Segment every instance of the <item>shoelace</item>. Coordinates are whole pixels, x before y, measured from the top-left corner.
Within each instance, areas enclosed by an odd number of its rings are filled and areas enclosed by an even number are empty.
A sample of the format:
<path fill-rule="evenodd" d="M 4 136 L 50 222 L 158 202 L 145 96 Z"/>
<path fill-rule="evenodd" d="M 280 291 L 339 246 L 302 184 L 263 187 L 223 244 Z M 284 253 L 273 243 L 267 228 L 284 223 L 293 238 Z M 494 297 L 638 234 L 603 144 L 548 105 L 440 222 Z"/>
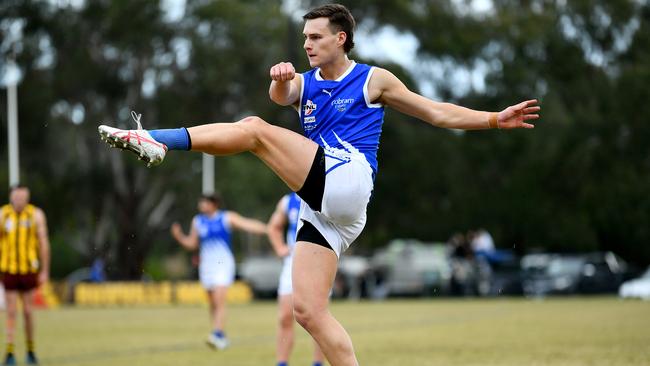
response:
<path fill-rule="evenodd" d="M 131 115 L 137 125 L 137 129 L 140 130 L 142 130 L 143 129 L 141 124 L 140 121 L 142 114 L 139 114 L 134 111 L 131 111 Z"/>

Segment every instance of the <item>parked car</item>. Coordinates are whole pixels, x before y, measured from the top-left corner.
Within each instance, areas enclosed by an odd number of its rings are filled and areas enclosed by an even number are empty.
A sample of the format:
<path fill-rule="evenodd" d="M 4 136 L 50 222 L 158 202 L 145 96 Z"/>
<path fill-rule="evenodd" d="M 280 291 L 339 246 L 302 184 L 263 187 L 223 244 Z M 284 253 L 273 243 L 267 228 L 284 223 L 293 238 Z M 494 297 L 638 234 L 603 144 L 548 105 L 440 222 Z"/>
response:
<path fill-rule="evenodd" d="M 580 280 L 578 287 L 578 292 L 584 294 L 611 293 L 616 293 L 621 284 L 624 280 L 628 268 L 627 263 L 613 253 L 614 252 L 599 252 L 589 253 L 585 255 L 585 262 L 582 269 Z"/>
<path fill-rule="evenodd" d="M 374 279 L 371 266 L 369 259 L 363 256 L 343 254 L 340 258 L 335 281 L 332 291 L 332 296 L 340 298 L 357 299 L 364 297 L 368 297 L 374 283 Z"/>
<path fill-rule="evenodd" d="M 612 293 L 616 291 L 623 280 L 627 267 L 626 263 L 612 252 L 595 252 L 583 254 L 571 254 L 573 255 L 551 253 L 531 254 L 524 256 L 521 261 L 523 293 L 528 296 L 541 296 L 551 294 L 575 294 Z"/>
<path fill-rule="evenodd" d="M 276 296 L 279 279 L 282 269 L 282 260 L 272 255 L 257 255 L 255 256 L 247 256 L 238 266 L 238 274 L 239 278 L 249 284 L 256 298 L 271 298 Z M 334 297 L 358 298 L 367 296 L 367 285 L 366 283 L 370 268 L 370 263 L 366 257 L 343 254 L 340 259 L 336 280 L 332 289 Z"/>
<path fill-rule="evenodd" d="M 275 256 L 270 255 L 266 256 L 247 256 L 238 266 L 238 274 L 241 279 L 250 285 L 255 297 L 260 298 L 270 298 L 276 296 L 279 279 L 282 269 L 282 260 Z"/>
<path fill-rule="evenodd" d="M 451 274 L 451 266 L 448 258 L 446 245 L 442 243 L 425 243 L 415 240 L 396 239 L 390 242 L 386 248 L 377 251 L 371 260 L 373 271 L 376 282 L 370 294 L 374 297 L 380 297 L 396 295 L 401 296 L 417 296 L 447 293 Z"/>
<path fill-rule="evenodd" d="M 522 275 L 520 265 L 520 260 L 512 251 L 504 250 L 498 250 L 498 257 L 496 256 L 488 262 L 491 269 L 491 274 L 489 279 L 490 285 L 490 292 L 486 295 L 495 296 L 504 296 L 523 295 L 522 281 Z"/>
<path fill-rule="evenodd" d="M 620 285 L 618 292 L 620 297 L 625 298 L 638 298 L 646 300 L 650 300 L 650 266 L 640 277 L 626 281 Z"/>

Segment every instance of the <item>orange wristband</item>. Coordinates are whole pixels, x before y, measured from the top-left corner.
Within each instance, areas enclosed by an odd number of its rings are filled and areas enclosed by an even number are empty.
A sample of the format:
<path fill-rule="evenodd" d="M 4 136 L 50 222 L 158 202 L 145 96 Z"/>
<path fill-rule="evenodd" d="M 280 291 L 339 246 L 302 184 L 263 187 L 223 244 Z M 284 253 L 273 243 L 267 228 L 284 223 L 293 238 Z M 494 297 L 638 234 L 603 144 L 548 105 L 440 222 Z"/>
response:
<path fill-rule="evenodd" d="M 493 128 L 500 129 L 500 127 L 498 121 L 498 113 L 491 113 L 489 117 L 489 122 L 488 120 L 489 128 L 495 129 Z"/>

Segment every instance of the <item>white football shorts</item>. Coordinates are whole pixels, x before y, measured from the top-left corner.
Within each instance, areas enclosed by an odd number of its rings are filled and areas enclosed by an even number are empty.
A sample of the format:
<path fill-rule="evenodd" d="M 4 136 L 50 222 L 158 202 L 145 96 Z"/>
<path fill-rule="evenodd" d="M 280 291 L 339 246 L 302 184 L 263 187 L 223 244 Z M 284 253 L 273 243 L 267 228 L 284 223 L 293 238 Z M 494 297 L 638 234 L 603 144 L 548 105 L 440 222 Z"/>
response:
<path fill-rule="evenodd" d="M 205 248 L 208 250 L 201 250 L 200 256 L 199 273 L 199 278 L 202 285 L 207 291 L 219 286 L 230 286 L 234 282 L 236 265 L 232 252 L 229 249 L 222 246 L 215 246 L 217 247 Z"/>
<path fill-rule="evenodd" d="M 277 292 L 278 296 L 291 295 L 293 291 L 292 284 L 292 264 L 293 258 L 291 254 L 283 259 L 283 267 L 279 279 L 278 289 Z"/>
<path fill-rule="evenodd" d="M 372 176 L 373 172 L 363 153 L 357 152 L 350 153 L 339 149 L 325 148 L 325 166 L 326 174 L 321 213 L 311 209 L 308 204 L 302 201 L 300 219 L 298 225 L 298 233 L 304 224 L 303 220 L 312 224 L 327 241 L 338 257 L 345 251 L 360 234 L 365 226 L 366 220 L 366 211 L 374 185 Z"/>

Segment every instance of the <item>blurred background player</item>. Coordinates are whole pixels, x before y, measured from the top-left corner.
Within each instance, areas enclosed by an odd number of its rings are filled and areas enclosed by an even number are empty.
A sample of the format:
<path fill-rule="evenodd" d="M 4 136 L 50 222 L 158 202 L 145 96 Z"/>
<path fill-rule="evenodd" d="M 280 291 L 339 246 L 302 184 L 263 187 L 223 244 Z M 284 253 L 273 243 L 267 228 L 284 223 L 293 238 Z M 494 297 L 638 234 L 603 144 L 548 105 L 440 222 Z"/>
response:
<path fill-rule="evenodd" d="M 277 341 L 276 348 L 277 366 L 287 366 L 294 342 L 294 323 L 292 299 L 292 255 L 295 244 L 300 211 L 301 201 L 295 192 L 282 197 L 270 219 L 268 226 L 268 233 L 269 239 L 277 255 L 283 259 L 283 268 L 280 276 L 278 290 L 278 300 L 279 308 Z M 313 366 L 321 366 L 324 359 L 322 352 L 315 341 L 314 343 Z M 282 239 L 286 229 L 286 241 Z"/>
<path fill-rule="evenodd" d="M 260 221 L 244 217 L 235 212 L 222 210 L 222 201 L 219 195 L 203 195 L 199 200 L 198 205 L 199 214 L 193 218 L 189 235 L 184 234 L 179 223 L 173 223 L 171 227 L 171 234 L 182 246 L 189 250 L 199 249 L 199 280 L 207 292 L 209 303 L 209 313 L 213 330 L 208 337 L 207 344 L 216 349 L 225 349 L 229 343 L 224 332 L 226 313 L 226 296 L 229 286 L 234 282 L 235 274 L 235 262 L 232 250 L 231 237 L 232 228 L 261 235 L 266 234 L 266 224 Z"/>
<path fill-rule="evenodd" d="M 22 302 L 23 315 L 27 350 L 26 363 L 32 365 L 39 364 L 35 355 L 34 338 L 34 325 L 33 306 L 34 294 L 39 285 L 46 283 L 49 277 L 50 249 L 45 212 L 30 203 L 30 190 L 25 186 L 18 185 L 11 188 L 10 193 L 10 203 L 0 208 L 0 270 L 5 291 L 6 315 L 6 340 L 7 344 L 4 365 L 15 365 L 14 346 L 18 297 Z"/>

